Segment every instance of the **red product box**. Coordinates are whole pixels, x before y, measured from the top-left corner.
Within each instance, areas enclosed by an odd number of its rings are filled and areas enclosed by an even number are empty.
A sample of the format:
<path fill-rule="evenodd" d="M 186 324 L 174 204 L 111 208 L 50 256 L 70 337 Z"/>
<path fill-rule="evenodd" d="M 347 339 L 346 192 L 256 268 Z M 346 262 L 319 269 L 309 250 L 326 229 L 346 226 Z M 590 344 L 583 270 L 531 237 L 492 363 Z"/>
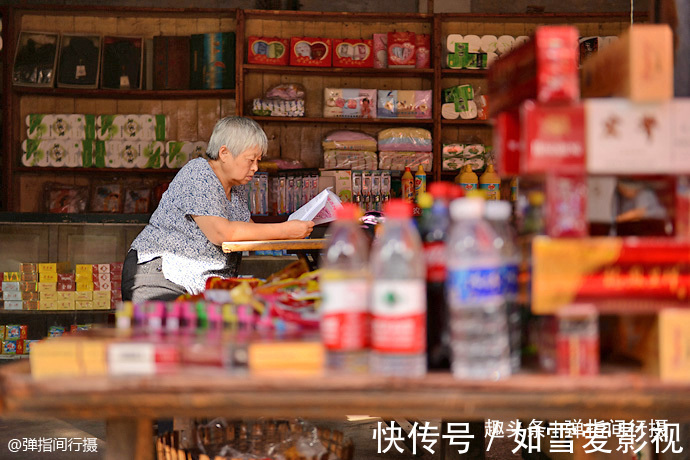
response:
<path fill-rule="evenodd" d="M 65 281 L 67 282 L 58 282 L 57 285 L 57 291 L 75 291 L 76 286 L 76 282 L 71 282 Z"/>
<path fill-rule="evenodd" d="M 545 221 L 546 227 L 546 234 L 551 237 L 583 237 L 588 235 L 587 196 L 587 180 L 585 174 L 561 174 L 555 173 L 546 175 L 546 217 Z"/>
<path fill-rule="evenodd" d="M 495 119 L 493 134 L 493 144 L 496 150 L 496 169 L 505 175 L 520 175 L 520 126 L 519 113 L 515 111 L 500 112 Z"/>
<path fill-rule="evenodd" d="M 76 275 L 73 273 L 59 273 L 58 276 L 58 282 L 70 282 L 74 283 L 76 280 Z"/>
<path fill-rule="evenodd" d="M 94 290 L 97 291 L 109 291 L 112 289 L 111 282 L 109 281 L 96 281 L 98 282 L 94 282 Z"/>
<path fill-rule="evenodd" d="M 274 37 L 260 37 L 250 36 L 248 39 L 248 51 L 247 62 L 251 64 L 256 64 L 286 66 L 289 64 L 290 55 L 288 51 L 290 47 L 290 40 Z"/>
<path fill-rule="evenodd" d="M 123 264 L 123 262 L 119 262 L 117 263 L 111 263 L 110 266 L 110 272 L 111 274 L 116 273 L 122 274 Z"/>
<path fill-rule="evenodd" d="M 20 287 L 20 291 L 25 292 L 36 292 L 38 289 L 38 283 L 35 281 L 21 281 L 19 287 Z"/>
<path fill-rule="evenodd" d="M 416 37 L 415 51 L 416 61 L 415 68 L 430 68 L 430 54 L 431 46 L 430 35 L 426 34 L 417 34 Z"/>
<path fill-rule="evenodd" d="M 40 274 L 31 272 L 33 273 L 22 272 L 21 275 L 21 281 L 26 282 L 38 282 L 39 280 L 39 275 Z"/>
<path fill-rule="evenodd" d="M 111 291 L 111 300 L 122 300 L 121 289 L 118 289 L 112 288 Z"/>
<path fill-rule="evenodd" d="M 22 292 L 21 295 L 21 300 L 28 301 L 38 301 L 40 298 L 39 292 L 34 291 L 32 292 Z M 28 302 L 25 302 L 25 307 L 27 303 Z"/>
<path fill-rule="evenodd" d="M 36 299 L 30 300 L 24 300 L 24 310 L 39 310 L 39 307 L 40 303 L 37 297 Z M 39 293 L 35 293 L 33 294 L 37 294 Z"/>
<path fill-rule="evenodd" d="M 110 273 L 110 264 L 95 264 L 93 265 L 94 273 L 100 273 L 98 274 L 105 273 Z"/>
<path fill-rule="evenodd" d="M 678 179 L 676 193 L 676 224 L 675 231 L 677 237 L 686 238 L 690 238 L 690 177 L 683 177 Z"/>
<path fill-rule="evenodd" d="M 111 274 L 109 273 L 101 273 L 97 274 L 93 274 L 92 278 L 92 282 L 94 283 L 101 282 L 110 282 L 111 280 Z"/>
<path fill-rule="evenodd" d="M 333 67 L 360 68 L 372 68 L 374 60 L 373 57 L 373 40 L 369 39 L 333 39 Z"/>
<path fill-rule="evenodd" d="M 586 161 L 585 154 L 585 118 L 583 105 L 579 103 L 567 105 L 542 105 L 529 100 L 522 104 L 520 113 L 521 131 L 520 135 L 521 145 L 520 172 L 539 174 L 549 172 L 584 173 Z"/>
<path fill-rule="evenodd" d="M 575 102 L 579 100 L 580 92 L 578 68 L 579 52 L 579 34 L 577 28 L 570 26 L 542 26 L 537 28 L 533 37 L 518 48 L 503 56 L 489 67 L 488 84 L 492 115 L 517 106 L 527 99 L 534 99 L 542 103 L 558 102 L 563 103 Z"/>
<path fill-rule="evenodd" d="M 301 37 L 292 37 L 291 42 L 290 65 L 297 66 L 331 67 L 331 55 L 332 39 Z"/>
<path fill-rule="evenodd" d="M 416 37 L 414 32 L 388 32 L 388 40 L 387 44 L 388 50 L 388 68 L 414 68 L 416 65 L 416 57 L 415 53 L 416 47 Z"/>
<path fill-rule="evenodd" d="M 111 286 L 111 290 L 118 290 L 118 292 L 121 288 L 121 284 L 122 285 L 121 281 L 112 281 L 110 282 Z"/>
<path fill-rule="evenodd" d="M 110 277 L 110 281 L 113 282 L 121 282 L 122 280 L 122 274 L 118 272 L 119 273 L 115 273 L 111 272 Z"/>
<path fill-rule="evenodd" d="M 34 263 L 21 263 L 20 266 L 20 272 L 23 273 L 36 273 L 38 272 L 38 268 L 36 264 Z"/>

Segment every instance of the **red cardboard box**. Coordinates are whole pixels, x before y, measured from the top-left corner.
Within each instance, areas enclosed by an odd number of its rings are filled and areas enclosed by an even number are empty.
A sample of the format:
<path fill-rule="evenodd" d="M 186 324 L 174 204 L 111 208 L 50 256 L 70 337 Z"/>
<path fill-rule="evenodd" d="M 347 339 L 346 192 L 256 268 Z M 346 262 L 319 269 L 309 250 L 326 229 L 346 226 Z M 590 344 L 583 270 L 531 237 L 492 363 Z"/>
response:
<path fill-rule="evenodd" d="M 496 169 L 503 175 L 520 175 L 520 124 L 519 113 L 516 111 L 506 111 L 498 114 L 495 120 L 493 132 L 493 144 L 496 150 Z"/>
<path fill-rule="evenodd" d="M 58 275 L 58 282 L 75 282 L 76 280 L 76 275 L 73 273 L 61 273 L 59 274 Z"/>
<path fill-rule="evenodd" d="M 373 40 L 369 39 L 333 39 L 333 46 L 334 50 L 333 55 L 333 67 L 359 68 L 372 68 L 374 60 L 373 57 Z"/>
<path fill-rule="evenodd" d="M 290 65 L 297 66 L 331 67 L 332 60 L 331 55 L 332 39 L 301 37 L 292 37 L 291 42 Z"/>
<path fill-rule="evenodd" d="M 250 36 L 248 39 L 248 54 L 247 59 L 248 63 L 253 64 L 287 66 L 289 63 L 289 56 L 290 40 L 274 37 L 271 38 Z"/>
<path fill-rule="evenodd" d="M 570 26 L 542 26 L 537 28 L 533 37 L 521 46 L 498 59 L 489 67 L 488 80 L 489 95 L 491 102 L 490 110 L 492 115 L 516 107 L 526 99 L 534 99 L 541 103 L 569 103 L 578 101 L 580 93 L 578 67 L 579 49 L 579 34 L 577 28 Z"/>
<path fill-rule="evenodd" d="M 414 32 L 388 32 L 388 68 L 414 68 L 416 65 L 416 57 L 415 53 L 416 47 L 416 37 Z"/>
<path fill-rule="evenodd" d="M 63 282 L 58 282 L 57 285 L 57 291 L 75 291 L 76 287 L 76 283 L 72 281 L 67 281 Z"/>
<path fill-rule="evenodd" d="M 123 262 L 118 262 L 120 263 L 111 263 L 110 266 L 110 272 L 111 274 L 115 273 L 119 273 L 121 274 L 123 267 Z"/>
<path fill-rule="evenodd" d="M 584 109 L 582 104 L 558 105 L 541 105 L 529 100 L 522 104 L 520 113 L 521 131 L 521 147 L 520 172 L 530 174 L 539 174 L 549 172 L 585 173 L 585 128 Z"/>

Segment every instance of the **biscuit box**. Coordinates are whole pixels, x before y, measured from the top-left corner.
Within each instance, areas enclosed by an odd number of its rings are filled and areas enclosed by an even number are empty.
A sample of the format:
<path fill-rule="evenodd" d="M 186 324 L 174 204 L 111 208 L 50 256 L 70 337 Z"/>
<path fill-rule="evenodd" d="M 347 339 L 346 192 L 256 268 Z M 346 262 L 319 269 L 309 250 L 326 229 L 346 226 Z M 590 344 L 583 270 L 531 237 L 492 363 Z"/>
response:
<path fill-rule="evenodd" d="M 414 68 L 416 65 L 416 56 L 415 52 L 416 44 L 416 37 L 414 32 L 389 32 L 387 41 L 388 51 L 388 68 Z"/>
<path fill-rule="evenodd" d="M 251 64 L 276 65 L 285 66 L 289 64 L 290 55 L 288 51 L 290 47 L 290 40 L 274 37 L 271 38 L 250 36 L 248 39 L 248 52 L 247 61 Z"/>
<path fill-rule="evenodd" d="M 332 39 L 300 37 L 292 37 L 291 42 L 290 65 L 297 66 L 331 67 L 331 55 Z"/>
<path fill-rule="evenodd" d="M 374 63 L 373 46 L 373 40 L 369 39 L 333 39 L 333 67 L 360 68 L 372 68 Z"/>

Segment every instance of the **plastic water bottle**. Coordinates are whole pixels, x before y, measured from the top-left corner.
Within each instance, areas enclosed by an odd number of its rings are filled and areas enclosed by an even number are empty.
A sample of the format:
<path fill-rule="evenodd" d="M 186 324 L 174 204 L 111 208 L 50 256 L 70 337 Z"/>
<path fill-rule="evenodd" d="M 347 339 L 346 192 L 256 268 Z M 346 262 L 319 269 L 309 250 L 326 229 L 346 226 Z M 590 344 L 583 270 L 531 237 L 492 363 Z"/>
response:
<path fill-rule="evenodd" d="M 478 198 L 457 199 L 451 203 L 451 216 L 453 220 L 448 243 L 449 250 L 447 292 L 451 321 L 450 325 L 452 350 L 451 370 L 454 376 L 461 379 L 499 379 L 510 375 L 509 340 L 504 296 L 501 291 L 501 256 L 494 246 L 496 235 L 489 224 L 483 219 L 484 201 Z"/>
<path fill-rule="evenodd" d="M 351 372 L 366 372 L 368 368 L 370 283 L 368 266 L 369 240 L 357 221 L 361 211 L 357 205 L 346 203 L 336 211 L 336 220 L 331 226 L 331 233 L 322 257 L 320 283 L 322 294 L 321 315 L 321 332 L 322 340 L 327 351 L 327 365 L 329 369 Z"/>
<path fill-rule="evenodd" d="M 389 200 L 384 209 L 385 221 L 380 235 L 374 244 L 371 259 L 371 270 L 374 281 L 372 287 L 372 309 L 371 330 L 372 346 L 370 366 L 373 373 L 401 376 L 420 376 L 426 374 L 426 316 L 425 267 L 421 239 L 412 221 L 412 205 L 402 200 Z"/>
<path fill-rule="evenodd" d="M 514 374 L 519 371 L 521 360 L 521 309 L 517 303 L 518 289 L 518 276 L 521 259 L 517 245 L 515 232 L 510 222 L 512 210 L 511 204 L 506 201 L 487 201 L 484 215 L 496 234 L 494 246 L 500 253 L 502 261 L 501 274 L 502 293 L 505 297 L 510 341 L 510 350 L 511 370 Z"/>

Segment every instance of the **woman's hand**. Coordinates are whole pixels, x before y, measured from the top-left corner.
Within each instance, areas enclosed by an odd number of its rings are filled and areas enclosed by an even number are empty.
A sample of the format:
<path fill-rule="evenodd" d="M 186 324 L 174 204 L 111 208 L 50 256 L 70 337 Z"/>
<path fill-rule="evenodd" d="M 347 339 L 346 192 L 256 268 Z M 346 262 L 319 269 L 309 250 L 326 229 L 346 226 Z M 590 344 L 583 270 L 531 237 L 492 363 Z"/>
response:
<path fill-rule="evenodd" d="M 287 221 L 281 224 L 285 232 L 284 239 L 302 239 L 310 235 L 313 229 L 314 225 L 314 221 L 307 221 L 294 220 L 290 221 Z"/>

